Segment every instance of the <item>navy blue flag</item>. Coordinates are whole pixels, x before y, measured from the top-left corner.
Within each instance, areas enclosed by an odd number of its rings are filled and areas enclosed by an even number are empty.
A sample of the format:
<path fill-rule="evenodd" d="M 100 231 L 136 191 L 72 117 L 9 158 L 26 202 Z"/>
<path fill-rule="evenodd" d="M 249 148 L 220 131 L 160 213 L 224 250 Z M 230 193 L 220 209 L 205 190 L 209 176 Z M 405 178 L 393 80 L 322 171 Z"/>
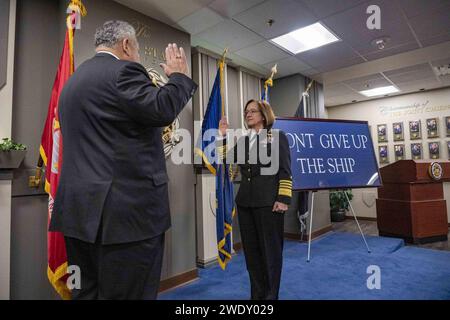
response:
<path fill-rule="evenodd" d="M 221 60 L 216 76 L 202 124 L 201 136 L 194 151 L 202 157 L 203 161 L 212 174 L 216 175 L 216 225 L 218 253 L 218 262 L 222 269 L 225 269 L 226 265 L 231 258 L 231 241 L 232 221 L 235 211 L 233 185 L 231 177 L 232 171 L 230 165 L 225 164 L 219 160 L 220 157 L 216 149 L 216 136 L 219 126 L 219 122 L 224 113 L 224 106 L 222 97 L 224 76 L 223 77 L 224 62 Z"/>
<path fill-rule="evenodd" d="M 270 87 L 274 86 L 273 85 L 273 80 L 270 78 L 264 82 L 264 86 L 261 98 L 262 101 L 267 101 L 265 102 L 270 103 L 269 97 L 270 91 Z"/>

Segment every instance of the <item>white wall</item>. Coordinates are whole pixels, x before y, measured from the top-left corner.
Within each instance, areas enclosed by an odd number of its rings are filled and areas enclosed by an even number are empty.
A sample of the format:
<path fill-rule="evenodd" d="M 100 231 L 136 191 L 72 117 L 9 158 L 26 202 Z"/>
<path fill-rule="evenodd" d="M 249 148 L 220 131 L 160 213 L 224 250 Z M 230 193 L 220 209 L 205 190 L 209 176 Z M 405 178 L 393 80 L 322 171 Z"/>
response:
<path fill-rule="evenodd" d="M 370 126 L 375 149 L 378 161 L 378 145 L 388 145 L 388 153 L 389 163 L 395 162 L 394 148 L 394 144 L 404 144 L 406 153 L 405 159 L 411 159 L 410 143 L 422 142 L 423 148 L 423 159 L 429 159 L 428 146 L 428 142 L 440 142 L 440 160 L 450 159 L 447 149 L 447 141 L 450 141 L 450 137 L 446 136 L 445 122 L 444 117 L 450 116 L 450 88 L 436 90 L 380 99 L 328 108 L 328 112 L 329 118 L 338 119 L 363 120 L 368 121 Z M 354 199 L 352 202 L 357 215 L 364 217 L 376 217 L 376 209 L 374 200 L 377 195 L 376 189 L 354 189 Z M 426 123 L 426 119 L 439 117 L 439 138 L 427 138 Z M 409 129 L 408 125 L 410 120 L 421 120 L 422 132 L 422 139 L 418 140 L 410 140 Z M 403 122 L 404 126 L 404 141 L 398 142 L 393 142 L 393 133 L 392 124 L 395 122 Z M 385 143 L 378 143 L 377 134 L 377 124 L 387 124 L 387 137 L 388 141 Z M 444 196 L 447 201 L 447 213 L 450 222 L 450 183 L 444 183 Z"/>
<path fill-rule="evenodd" d="M 0 181 L 0 300 L 9 299 L 10 295 L 10 261 L 11 217 L 11 181 Z M 10 0 L 10 16 L 8 42 L 8 56 L 7 83 L 0 91 L 0 138 L 7 137 L 11 137 L 12 114 L 13 88 L 14 45 L 15 33 L 16 0 Z"/>

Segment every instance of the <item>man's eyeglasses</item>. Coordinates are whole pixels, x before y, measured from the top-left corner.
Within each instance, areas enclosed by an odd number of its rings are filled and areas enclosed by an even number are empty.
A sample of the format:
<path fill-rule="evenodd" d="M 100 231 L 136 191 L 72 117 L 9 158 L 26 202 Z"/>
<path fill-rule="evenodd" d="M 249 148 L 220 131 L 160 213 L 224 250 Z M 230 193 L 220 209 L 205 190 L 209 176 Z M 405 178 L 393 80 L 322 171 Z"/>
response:
<path fill-rule="evenodd" d="M 256 110 L 246 110 L 245 112 L 244 110 L 244 115 L 247 116 L 249 114 L 254 115 L 252 114 L 260 113 L 260 111 Z"/>

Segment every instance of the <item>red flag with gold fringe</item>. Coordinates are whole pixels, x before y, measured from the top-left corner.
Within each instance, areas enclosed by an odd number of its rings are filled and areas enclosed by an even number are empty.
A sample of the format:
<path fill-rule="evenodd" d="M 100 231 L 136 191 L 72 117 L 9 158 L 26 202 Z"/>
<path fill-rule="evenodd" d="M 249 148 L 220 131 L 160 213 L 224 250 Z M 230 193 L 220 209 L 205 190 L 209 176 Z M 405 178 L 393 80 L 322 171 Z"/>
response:
<path fill-rule="evenodd" d="M 73 42 L 75 31 L 75 26 L 80 15 L 86 15 L 86 10 L 80 0 L 72 0 L 69 6 L 67 21 L 67 27 L 64 45 L 52 91 L 47 117 L 41 140 L 40 153 L 46 167 L 45 186 L 45 191 L 49 194 L 48 215 L 49 222 L 53 210 L 53 206 L 59 179 L 59 175 L 62 162 L 63 150 L 63 145 L 59 123 L 58 114 L 58 102 L 60 94 L 66 82 L 74 71 L 74 57 Z M 67 276 L 67 260 L 65 244 L 63 234 L 59 232 L 48 232 L 48 265 L 47 274 L 50 282 L 59 295 L 65 300 L 70 299 L 70 292 L 66 284 Z"/>

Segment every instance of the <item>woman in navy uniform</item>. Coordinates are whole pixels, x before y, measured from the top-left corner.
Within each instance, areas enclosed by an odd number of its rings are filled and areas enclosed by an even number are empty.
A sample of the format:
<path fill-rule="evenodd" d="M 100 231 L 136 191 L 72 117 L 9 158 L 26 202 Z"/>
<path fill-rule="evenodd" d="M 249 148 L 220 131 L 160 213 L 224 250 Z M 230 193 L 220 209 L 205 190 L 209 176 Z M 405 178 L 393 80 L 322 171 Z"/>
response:
<path fill-rule="evenodd" d="M 230 152 L 233 160 L 238 163 L 242 178 L 238 193 L 235 200 L 239 218 L 240 231 L 247 268 L 251 284 L 251 298 L 259 300 L 273 300 L 278 299 L 282 266 L 283 237 L 284 229 L 284 214 L 288 209 L 292 195 L 292 181 L 290 165 L 290 155 L 287 137 L 282 131 L 271 130 L 275 119 L 271 106 L 265 101 L 249 100 L 246 105 L 244 111 L 246 125 L 249 130 L 249 134 L 240 139 L 237 144 L 227 155 L 226 162 L 230 163 Z M 227 118 L 223 117 L 219 124 L 219 146 L 228 128 Z M 221 145 L 220 150 L 226 150 L 226 142 Z M 225 158 L 225 151 L 220 152 Z"/>

